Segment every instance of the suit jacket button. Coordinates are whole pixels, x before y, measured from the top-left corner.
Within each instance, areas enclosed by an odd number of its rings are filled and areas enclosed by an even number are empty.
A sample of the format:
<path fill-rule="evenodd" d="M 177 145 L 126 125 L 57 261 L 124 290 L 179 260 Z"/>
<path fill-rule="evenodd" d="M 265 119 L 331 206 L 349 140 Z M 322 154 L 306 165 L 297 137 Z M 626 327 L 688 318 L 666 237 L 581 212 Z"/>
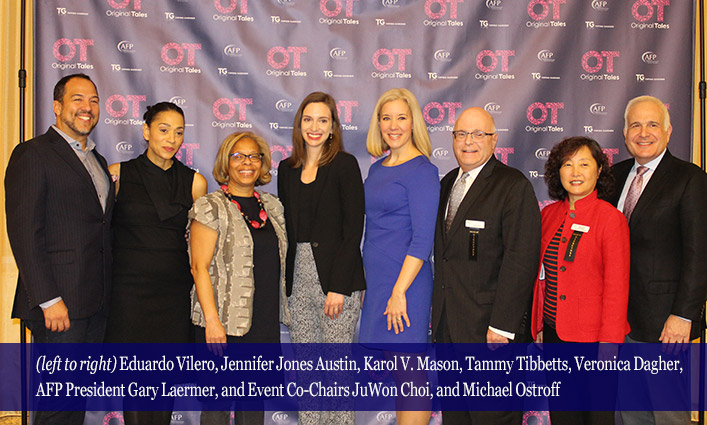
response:
<path fill-rule="evenodd" d="M 565 266 L 561 266 L 560 269 L 560 271 L 564 271 L 562 272 L 566 271 L 566 267 Z"/>
<path fill-rule="evenodd" d="M 560 300 L 564 301 L 566 298 L 566 296 L 565 295 L 561 295 L 560 298 Z"/>
<path fill-rule="evenodd" d="M 317 242 L 313 242 L 312 241 L 311 246 L 315 248 L 318 247 L 319 244 Z"/>
<path fill-rule="evenodd" d="M 99 250 L 100 253 L 104 253 L 104 249 L 102 248 L 100 249 Z"/>
<path fill-rule="evenodd" d="M 570 212 L 569 216 L 571 217 L 569 218 L 575 218 L 575 214 L 574 212 Z"/>

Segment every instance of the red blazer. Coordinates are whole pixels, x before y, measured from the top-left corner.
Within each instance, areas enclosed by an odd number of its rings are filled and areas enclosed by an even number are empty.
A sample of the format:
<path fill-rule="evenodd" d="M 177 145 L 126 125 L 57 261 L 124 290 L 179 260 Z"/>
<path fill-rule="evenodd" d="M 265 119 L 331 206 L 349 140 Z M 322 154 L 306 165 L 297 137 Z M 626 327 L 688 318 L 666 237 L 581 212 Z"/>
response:
<path fill-rule="evenodd" d="M 560 339 L 573 342 L 608 342 L 621 343 L 630 330 L 627 318 L 627 310 L 629 290 L 630 254 L 630 241 L 628 224 L 623 214 L 607 202 L 597 199 L 597 190 L 575 203 L 575 210 L 569 210 L 569 200 L 555 202 L 542 210 L 542 233 L 541 260 L 550 241 L 563 221 L 565 222 L 558 252 L 558 278 L 556 329 Z M 540 280 L 540 272 L 535 284 L 532 314 L 532 333 L 534 339 L 543 326 L 543 309 L 545 290 L 545 280 Z M 567 261 L 565 257 L 574 231 L 572 226 L 588 226 L 575 246 L 574 261 Z"/>

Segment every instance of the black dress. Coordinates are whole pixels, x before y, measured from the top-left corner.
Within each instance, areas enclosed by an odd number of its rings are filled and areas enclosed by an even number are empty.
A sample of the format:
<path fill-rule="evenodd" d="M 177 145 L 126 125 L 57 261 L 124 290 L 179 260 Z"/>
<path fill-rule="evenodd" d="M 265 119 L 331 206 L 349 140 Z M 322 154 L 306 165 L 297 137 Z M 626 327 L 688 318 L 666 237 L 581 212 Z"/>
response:
<path fill-rule="evenodd" d="M 121 164 L 120 188 L 117 196 L 113 217 L 114 240 L 113 247 L 113 284 L 106 337 L 106 342 L 125 342 L 186 343 L 191 342 L 190 293 L 193 283 L 187 250 L 186 229 L 189 208 L 193 205 L 192 193 L 193 171 L 175 159 L 169 170 L 163 170 L 151 162 L 144 153 L 139 157 Z"/>

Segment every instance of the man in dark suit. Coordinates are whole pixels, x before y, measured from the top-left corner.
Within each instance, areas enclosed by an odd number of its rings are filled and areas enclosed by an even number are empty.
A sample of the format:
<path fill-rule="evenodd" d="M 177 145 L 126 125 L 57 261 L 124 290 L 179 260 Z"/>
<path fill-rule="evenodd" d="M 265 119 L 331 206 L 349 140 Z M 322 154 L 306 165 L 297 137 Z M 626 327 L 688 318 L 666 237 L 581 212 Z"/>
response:
<path fill-rule="evenodd" d="M 61 79 L 55 86 L 53 108 L 57 122 L 45 134 L 20 144 L 14 149 L 7 168 L 5 182 L 8 238 L 20 273 L 11 317 L 24 319 L 32 332 L 35 342 L 102 342 L 106 323 L 105 319 L 111 276 L 111 242 L 110 223 L 115 191 L 105 160 L 95 149 L 95 143 L 87 137 L 99 120 L 99 99 L 96 87 L 89 77 L 83 74 L 74 74 Z M 37 412 L 35 423 L 78 424 L 83 423 L 83 412 Z"/>
<path fill-rule="evenodd" d="M 707 212 L 707 175 L 695 165 L 673 157 L 667 148 L 672 130 L 668 110 L 659 99 L 649 96 L 642 96 L 630 100 L 625 111 L 624 137 L 627 149 L 633 158 L 612 166 L 618 188 L 611 202 L 626 215 L 629 223 L 631 243 L 631 261 L 628 318 L 631 329 L 626 342 L 648 342 L 668 344 L 687 343 L 699 336 L 707 293 L 707 264 L 704 253 L 704 242 L 707 238 L 707 224 L 704 217 Z M 690 412 L 622 412 L 624 425 L 643 424 L 690 424 Z"/>
<path fill-rule="evenodd" d="M 530 341 L 529 314 L 532 291 L 538 268 L 540 248 L 540 212 L 532 186 L 521 172 L 498 161 L 493 154 L 498 139 L 493 118 L 482 108 L 468 108 L 457 118 L 453 134 L 453 148 L 459 167 L 448 173 L 441 182 L 441 194 L 436 227 L 434 252 L 435 268 L 432 314 L 432 323 L 435 343 L 483 343 L 502 344 L 511 341 Z M 521 412 L 445 412 L 442 417 L 445 424 L 521 424 Z"/>

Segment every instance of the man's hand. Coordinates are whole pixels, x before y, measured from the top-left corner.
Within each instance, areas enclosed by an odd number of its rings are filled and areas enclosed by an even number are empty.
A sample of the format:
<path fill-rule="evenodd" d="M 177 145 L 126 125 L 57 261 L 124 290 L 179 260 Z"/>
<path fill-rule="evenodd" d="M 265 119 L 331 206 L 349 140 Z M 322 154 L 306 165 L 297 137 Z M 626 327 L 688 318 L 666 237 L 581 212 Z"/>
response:
<path fill-rule="evenodd" d="M 674 315 L 670 315 L 666 321 L 663 328 L 659 339 L 664 345 L 663 351 L 667 351 L 669 353 L 677 354 L 679 347 L 674 344 L 685 344 L 690 342 L 691 322 Z M 688 345 L 684 345 L 680 347 L 685 350 Z"/>
<path fill-rule="evenodd" d="M 70 326 L 70 322 L 68 314 L 68 310 L 63 300 L 61 300 L 43 311 L 46 328 L 53 332 L 64 332 L 69 330 Z"/>
<path fill-rule="evenodd" d="M 488 328 L 486 340 L 487 339 L 488 348 L 493 351 L 502 346 L 509 343 L 509 339 L 495 332 Z"/>

